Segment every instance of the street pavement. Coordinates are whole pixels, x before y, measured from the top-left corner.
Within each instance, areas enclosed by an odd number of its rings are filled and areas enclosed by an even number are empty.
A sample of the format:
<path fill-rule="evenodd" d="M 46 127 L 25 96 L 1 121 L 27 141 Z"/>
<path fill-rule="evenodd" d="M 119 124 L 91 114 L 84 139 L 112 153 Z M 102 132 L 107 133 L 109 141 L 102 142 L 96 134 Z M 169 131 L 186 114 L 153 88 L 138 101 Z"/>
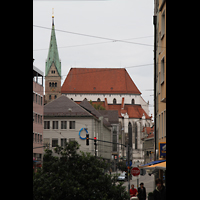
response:
<path fill-rule="evenodd" d="M 137 177 L 132 176 L 132 180 L 130 180 L 130 187 L 131 189 L 131 184 L 134 184 L 134 188 L 139 189 L 137 188 L 141 186 L 139 185 L 142 181 L 144 184 L 145 189 L 146 187 L 146 191 L 147 197 L 149 192 L 153 192 L 154 188 L 154 177 L 153 173 L 150 177 L 147 173 L 143 176 L 139 175 L 138 178 L 139 178 L 138 185 L 137 187 Z M 124 186 L 126 186 L 126 190 L 128 191 L 128 181 L 125 181 L 123 185 Z M 112 172 L 113 175 L 116 172 Z"/>

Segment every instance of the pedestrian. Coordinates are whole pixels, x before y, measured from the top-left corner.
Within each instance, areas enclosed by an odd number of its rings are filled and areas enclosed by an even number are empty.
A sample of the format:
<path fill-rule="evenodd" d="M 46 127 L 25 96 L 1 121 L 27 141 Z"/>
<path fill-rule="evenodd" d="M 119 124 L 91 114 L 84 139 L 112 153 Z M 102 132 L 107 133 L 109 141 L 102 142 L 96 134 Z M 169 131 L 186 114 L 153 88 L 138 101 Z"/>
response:
<path fill-rule="evenodd" d="M 162 179 L 158 179 L 160 178 L 156 179 L 156 188 L 153 192 L 154 200 L 166 200 L 166 189 L 164 185 L 163 186 L 163 182 Z"/>
<path fill-rule="evenodd" d="M 144 183 L 140 183 L 140 187 L 138 189 L 138 196 L 139 200 L 146 200 L 146 188 L 144 187 Z"/>
<path fill-rule="evenodd" d="M 135 190 L 133 183 L 131 186 L 130 193 L 130 197 L 133 197 L 137 196 L 138 192 L 136 188 Z"/>
<path fill-rule="evenodd" d="M 111 176 L 112 169 L 111 167 L 109 171 L 110 173 Z"/>

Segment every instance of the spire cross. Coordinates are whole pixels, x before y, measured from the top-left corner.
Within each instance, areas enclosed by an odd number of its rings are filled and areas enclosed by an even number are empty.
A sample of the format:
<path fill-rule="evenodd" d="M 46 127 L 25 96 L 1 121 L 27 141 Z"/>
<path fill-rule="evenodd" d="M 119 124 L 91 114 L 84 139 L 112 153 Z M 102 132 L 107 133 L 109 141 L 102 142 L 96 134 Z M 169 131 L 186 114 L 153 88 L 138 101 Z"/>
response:
<path fill-rule="evenodd" d="M 52 8 L 52 24 L 54 27 L 54 8 Z"/>

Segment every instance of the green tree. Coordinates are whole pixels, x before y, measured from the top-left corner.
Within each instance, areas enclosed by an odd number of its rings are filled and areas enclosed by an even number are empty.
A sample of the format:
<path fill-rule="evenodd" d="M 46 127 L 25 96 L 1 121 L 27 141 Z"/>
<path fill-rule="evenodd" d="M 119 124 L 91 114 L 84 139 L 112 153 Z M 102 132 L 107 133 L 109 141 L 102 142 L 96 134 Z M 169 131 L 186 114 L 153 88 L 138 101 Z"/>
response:
<path fill-rule="evenodd" d="M 102 106 L 103 102 L 98 102 L 97 104 L 93 104 L 92 100 L 91 99 L 89 103 L 97 110 L 104 110 L 106 109 Z"/>
<path fill-rule="evenodd" d="M 43 164 L 42 168 L 37 171 L 39 172 L 33 173 L 33 199 L 38 200 L 42 199 L 49 200 L 81 199 L 90 200 L 94 199 L 99 200 L 123 200 L 128 199 L 128 194 L 125 190 L 125 187 L 120 183 L 116 183 L 116 176 L 109 175 L 104 173 L 104 169 L 109 167 L 107 163 L 101 158 L 97 158 L 93 156 L 89 153 L 76 153 L 80 146 L 75 140 L 74 142 L 66 143 L 65 147 L 56 146 L 55 151 L 60 157 L 53 156 L 51 150 L 47 149 L 45 152 L 43 159 Z"/>
<path fill-rule="evenodd" d="M 127 170 L 126 161 L 120 161 L 122 162 L 118 162 L 117 167 L 118 165 L 118 168 L 122 171 L 126 171 Z"/>

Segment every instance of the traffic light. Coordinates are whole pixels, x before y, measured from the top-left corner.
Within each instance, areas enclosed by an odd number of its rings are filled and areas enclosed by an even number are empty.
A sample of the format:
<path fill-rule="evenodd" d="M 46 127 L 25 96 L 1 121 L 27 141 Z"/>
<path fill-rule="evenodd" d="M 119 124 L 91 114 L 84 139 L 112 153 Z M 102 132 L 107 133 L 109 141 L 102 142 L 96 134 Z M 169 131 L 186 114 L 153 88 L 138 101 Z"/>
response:
<path fill-rule="evenodd" d="M 89 145 L 89 134 L 86 134 L 86 145 Z"/>
<path fill-rule="evenodd" d="M 94 137 L 94 145 L 96 145 L 96 137 Z"/>
<path fill-rule="evenodd" d="M 127 170 L 125 174 L 125 179 L 128 180 L 128 175 Z"/>

